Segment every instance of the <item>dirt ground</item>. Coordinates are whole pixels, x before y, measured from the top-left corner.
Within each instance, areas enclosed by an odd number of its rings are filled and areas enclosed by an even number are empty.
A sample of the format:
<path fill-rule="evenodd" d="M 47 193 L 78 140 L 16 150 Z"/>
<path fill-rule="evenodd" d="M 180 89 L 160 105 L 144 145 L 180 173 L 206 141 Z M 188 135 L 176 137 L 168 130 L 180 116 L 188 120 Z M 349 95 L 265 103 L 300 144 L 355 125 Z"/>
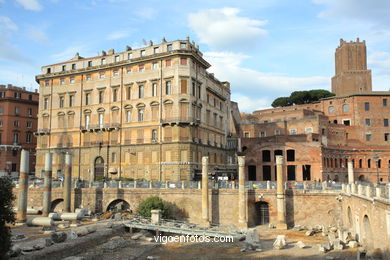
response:
<path fill-rule="evenodd" d="M 272 229 L 260 225 L 257 229 L 260 235 L 262 252 L 249 251 L 241 252 L 243 242 L 225 243 L 185 243 L 176 243 L 166 244 L 156 248 L 144 255 L 139 259 L 145 259 L 149 256 L 155 257 L 155 259 L 165 260 L 198 259 L 206 260 L 217 259 L 270 259 L 274 260 L 295 259 L 306 259 L 308 260 L 325 259 L 327 255 L 335 258 L 333 259 L 348 260 L 356 259 L 356 253 L 357 249 L 345 249 L 341 251 L 331 251 L 325 254 L 319 252 L 317 245 L 327 241 L 327 237 L 324 237 L 320 234 L 309 237 L 305 236 L 303 231 L 300 232 L 291 230 L 283 231 Z M 287 248 L 280 250 L 273 249 L 273 243 L 277 235 L 286 234 L 288 244 Z M 296 247 L 295 243 L 299 241 L 304 242 L 307 247 L 303 249 Z"/>

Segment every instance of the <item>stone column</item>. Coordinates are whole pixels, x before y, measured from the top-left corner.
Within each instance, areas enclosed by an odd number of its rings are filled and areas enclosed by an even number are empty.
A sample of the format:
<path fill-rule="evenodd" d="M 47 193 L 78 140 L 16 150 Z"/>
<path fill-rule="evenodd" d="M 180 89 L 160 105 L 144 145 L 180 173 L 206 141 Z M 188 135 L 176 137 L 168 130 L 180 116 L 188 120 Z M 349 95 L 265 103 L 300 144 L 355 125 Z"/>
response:
<path fill-rule="evenodd" d="M 238 156 L 238 173 L 239 189 L 238 193 L 239 197 L 238 201 L 239 203 L 238 207 L 239 219 L 239 226 L 243 227 L 247 227 L 246 209 L 247 203 L 246 197 L 245 194 L 245 156 Z"/>
<path fill-rule="evenodd" d="M 382 190 L 380 186 L 376 186 L 376 191 L 375 189 L 376 193 L 376 196 L 374 197 L 381 198 L 382 196 Z"/>
<path fill-rule="evenodd" d="M 23 149 L 21 152 L 20 170 L 19 179 L 19 189 L 18 208 L 17 213 L 16 220 L 18 223 L 22 223 L 26 222 L 27 207 L 28 185 L 29 161 L 29 152 Z"/>
<path fill-rule="evenodd" d="M 206 226 L 209 226 L 210 222 L 209 221 L 209 211 L 208 184 L 208 163 L 209 159 L 207 156 L 203 156 L 205 157 L 202 157 L 202 224 Z"/>
<path fill-rule="evenodd" d="M 45 166 L 44 177 L 43 198 L 43 203 L 42 216 L 47 217 L 49 213 L 51 206 L 51 200 L 52 180 L 52 153 L 46 153 L 45 156 Z"/>
<path fill-rule="evenodd" d="M 276 156 L 277 176 L 277 194 L 276 192 L 277 198 L 277 221 L 276 228 L 279 229 L 287 229 L 286 218 L 286 208 L 285 197 L 284 184 L 283 163 L 283 156 L 278 155 Z"/>
<path fill-rule="evenodd" d="M 350 184 L 354 183 L 354 176 L 353 165 L 352 161 L 348 161 L 347 163 L 348 171 L 348 183 Z"/>
<path fill-rule="evenodd" d="M 371 186 L 367 185 L 369 186 L 366 186 L 366 197 L 371 198 L 372 196 L 372 190 Z"/>
<path fill-rule="evenodd" d="M 64 200 L 64 212 L 71 212 L 71 189 L 72 163 L 72 159 L 71 155 L 67 153 L 65 156 L 65 163 L 64 182 L 63 192 Z"/>
<path fill-rule="evenodd" d="M 363 186 L 360 184 L 358 184 L 357 188 L 358 192 L 357 190 L 358 195 L 363 195 Z"/>
<path fill-rule="evenodd" d="M 356 185 L 357 184 L 353 183 L 351 185 L 351 192 L 352 194 L 356 194 L 357 193 L 356 189 Z"/>

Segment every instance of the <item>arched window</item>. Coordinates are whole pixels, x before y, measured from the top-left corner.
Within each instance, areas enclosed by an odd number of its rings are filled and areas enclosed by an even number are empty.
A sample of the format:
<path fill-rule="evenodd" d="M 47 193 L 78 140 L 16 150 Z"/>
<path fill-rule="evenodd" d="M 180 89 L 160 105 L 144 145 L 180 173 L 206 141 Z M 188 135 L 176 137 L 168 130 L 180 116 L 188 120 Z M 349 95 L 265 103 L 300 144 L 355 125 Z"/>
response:
<path fill-rule="evenodd" d="M 345 104 L 342 106 L 343 112 L 349 112 L 349 105 L 348 104 Z"/>
<path fill-rule="evenodd" d="M 371 159 L 368 159 L 367 162 L 367 168 L 371 168 Z"/>

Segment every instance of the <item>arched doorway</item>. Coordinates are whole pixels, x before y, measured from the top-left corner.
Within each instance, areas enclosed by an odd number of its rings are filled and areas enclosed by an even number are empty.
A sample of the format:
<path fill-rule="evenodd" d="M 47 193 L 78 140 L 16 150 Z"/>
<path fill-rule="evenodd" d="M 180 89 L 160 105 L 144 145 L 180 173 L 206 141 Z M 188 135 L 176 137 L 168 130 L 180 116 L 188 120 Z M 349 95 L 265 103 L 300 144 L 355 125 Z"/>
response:
<path fill-rule="evenodd" d="M 95 180 L 98 180 L 103 178 L 104 176 L 104 161 L 102 157 L 98 157 L 95 159 L 94 168 L 94 176 Z"/>
<path fill-rule="evenodd" d="M 129 203 L 124 200 L 120 199 L 119 199 L 112 201 L 107 207 L 106 211 L 128 211 L 130 210 L 130 206 Z"/>
<path fill-rule="evenodd" d="M 347 212 L 348 222 L 349 227 L 352 229 L 353 227 L 352 212 L 350 207 L 348 206 Z"/>
<path fill-rule="evenodd" d="M 267 202 L 261 201 L 262 202 L 257 202 L 255 203 L 256 217 L 255 224 L 258 225 L 265 225 L 269 223 L 269 205 Z"/>
<path fill-rule="evenodd" d="M 364 175 L 360 175 L 358 179 L 360 180 L 358 181 L 365 181 Z"/>
<path fill-rule="evenodd" d="M 363 231 L 364 229 L 363 238 L 363 243 L 365 243 L 368 247 L 372 246 L 373 239 L 372 238 L 372 233 L 369 219 L 367 215 L 365 215 L 363 219 Z"/>
<path fill-rule="evenodd" d="M 63 205 L 64 207 L 63 199 L 58 199 L 54 200 L 51 204 L 51 207 L 50 212 L 56 212 L 56 213 L 64 211 L 63 210 Z"/>

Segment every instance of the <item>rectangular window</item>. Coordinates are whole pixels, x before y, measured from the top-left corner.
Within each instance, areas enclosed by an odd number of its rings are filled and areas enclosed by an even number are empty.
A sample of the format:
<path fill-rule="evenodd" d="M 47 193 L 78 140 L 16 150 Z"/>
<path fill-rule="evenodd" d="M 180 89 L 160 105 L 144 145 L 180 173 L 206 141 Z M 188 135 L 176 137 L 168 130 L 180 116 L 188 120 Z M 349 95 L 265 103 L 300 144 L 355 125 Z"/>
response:
<path fill-rule="evenodd" d="M 369 111 L 370 109 L 370 103 L 369 102 L 365 102 L 364 105 L 364 107 L 365 111 Z"/>
<path fill-rule="evenodd" d="M 167 81 L 166 83 L 166 87 L 165 89 L 166 91 L 165 90 L 166 95 L 170 95 L 171 93 L 171 81 Z"/>
<path fill-rule="evenodd" d="M 128 53 L 128 58 L 129 60 L 133 58 L 133 53 Z"/>
<path fill-rule="evenodd" d="M 64 85 L 65 83 L 65 78 L 61 78 L 60 81 L 60 85 Z"/>
<path fill-rule="evenodd" d="M 113 90 L 113 102 L 117 102 L 118 100 L 118 89 L 116 88 L 114 89 Z"/>
<path fill-rule="evenodd" d="M 157 140 L 157 129 L 153 129 L 152 132 L 152 141 L 156 142 Z"/>
<path fill-rule="evenodd" d="M 126 68 L 126 73 L 129 74 L 133 71 L 132 70 L 131 68 Z"/>
<path fill-rule="evenodd" d="M 167 51 L 172 51 L 172 44 L 168 44 L 167 47 Z"/>
<path fill-rule="evenodd" d="M 118 54 L 117 57 L 116 55 L 114 60 L 116 61 L 114 62 L 119 62 L 120 61 L 119 56 Z"/>
<path fill-rule="evenodd" d="M 70 95 L 69 98 L 69 107 L 73 107 L 74 105 L 74 95 Z"/>
<path fill-rule="evenodd" d="M 250 133 L 248 131 L 244 131 L 243 134 L 243 135 L 245 138 L 249 138 L 250 137 Z"/>
<path fill-rule="evenodd" d="M 102 104 L 104 101 L 104 90 L 99 90 L 99 104 Z"/>
<path fill-rule="evenodd" d="M 305 128 L 305 134 L 313 133 L 313 128 L 311 127 L 307 127 L 309 128 Z"/>
<path fill-rule="evenodd" d="M 114 152 L 112 152 L 111 159 L 111 163 L 115 163 L 116 161 L 116 153 Z"/>
<path fill-rule="evenodd" d="M 127 100 L 130 100 L 131 98 L 131 87 L 127 87 L 127 91 L 126 96 Z"/>
<path fill-rule="evenodd" d="M 144 65 L 139 65 L 139 72 L 143 72 L 144 70 Z"/>
<path fill-rule="evenodd" d="M 102 79 L 106 78 L 105 77 L 105 72 L 100 72 L 99 74 L 99 78 Z"/>
<path fill-rule="evenodd" d="M 103 113 L 99 113 L 98 118 L 99 127 L 102 128 L 103 128 L 104 124 L 104 114 Z"/>
<path fill-rule="evenodd" d="M 72 70 L 76 70 L 76 64 L 72 64 Z"/>
<path fill-rule="evenodd" d="M 27 129 L 28 128 L 32 128 L 32 122 L 31 121 L 27 121 L 26 124 Z"/>
<path fill-rule="evenodd" d="M 157 96 L 157 83 L 153 83 L 152 86 L 152 95 L 153 97 Z"/>
<path fill-rule="evenodd" d="M 89 129 L 90 119 L 90 115 L 85 115 L 85 129 Z"/>
<path fill-rule="evenodd" d="M 158 69 L 158 64 L 159 63 L 155 62 L 153 64 L 153 69 L 156 70 Z"/>
<path fill-rule="evenodd" d="M 13 138 L 13 142 L 14 144 L 18 144 L 18 140 L 19 134 L 18 133 L 14 133 Z"/>
<path fill-rule="evenodd" d="M 92 61 L 88 61 L 88 67 L 92 67 Z"/>
<path fill-rule="evenodd" d="M 59 99 L 59 107 L 62 108 L 64 107 L 64 103 L 65 99 L 62 95 Z"/>
<path fill-rule="evenodd" d="M 196 91 L 195 82 L 192 82 L 192 95 L 195 96 L 196 96 Z"/>
<path fill-rule="evenodd" d="M 17 127 L 19 127 L 20 124 L 18 120 L 15 120 L 14 122 L 14 126 Z"/>
<path fill-rule="evenodd" d="M 384 141 L 389 141 L 389 133 L 385 133 L 384 136 Z"/>
<path fill-rule="evenodd" d="M 159 47 L 154 47 L 154 54 L 160 53 L 159 52 Z"/>
<path fill-rule="evenodd" d="M 171 65 L 171 59 L 167 59 L 165 62 L 166 67 L 172 66 Z"/>
<path fill-rule="evenodd" d="M 383 99 L 383 106 L 387 106 L 388 104 L 388 103 L 387 99 Z"/>
<path fill-rule="evenodd" d="M 260 133 L 260 137 L 266 137 L 266 132 L 265 131 L 261 131 Z"/>
<path fill-rule="evenodd" d="M 181 50 L 182 49 L 186 49 L 187 44 L 185 42 L 181 42 L 180 45 Z"/>
<path fill-rule="evenodd" d="M 26 143 L 31 143 L 32 134 L 31 133 L 27 133 L 26 136 Z"/>
<path fill-rule="evenodd" d="M 145 50 L 141 50 L 140 52 L 140 56 L 143 57 L 146 55 L 146 51 Z"/>
<path fill-rule="evenodd" d="M 297 133 L 297 129 L 290 129 L 289 131 L 290 135 L 296 135 Z"/>
<path fill-rule="evenodd" d="M 87 74 L 86 77 L 86 81 L 91 81 L 92 79 L 91 74 Z"/>
<path fill-rule="evenodd" d="M 181 58 L 180 60 L 180 64 L 183 65 L 187 65 L 187 58 Z"/>
<path fill-rule="evenodd" d="M 90 103 L 90 93 L 86 93 L 85 96 L 85 105 L 89 105 Z"/>
<path fill-rule="evenodd" d="M 365 125 L 367 126 L 371 126 L 371 120 L 369 119 L 365 119 Z"/>
<path fill-rule="evenodd" d="M 106 60 L 107 59 L 103 58 L 101 60 L 101 65 L 105 65 L 106 64 Z"/>
<path fill-rule="evenodd" d="M 118 70 L 114 70 L 113 73 L 114 78 L 115 77 L 119 76 L 119 71 Z"/>
<path fill-rule="evenodd" d="M 129 123 L 131 122 L 131 110 L 127 110 L 126 113 L 126 122 Z"/>
<path fill-rule="evenodd" d="M 201 97 L 201 85 L 198 85 L 197 88 L 197 93 L 199 100 Z"/>
<path fill-rule="evenodd" d="M 143 109 L 139 109 L 138 112 L 138 122 L 143 122 L 144 118 L 143 115 L 144 117 L 144 110 Z"/>
<path fill-rule="evenodd" d="M 50 86 L 50 81 L 48 80 L 46 80 L 44 84 L 45 84 L 46 87 Z M 3 93 L 3 92 L 2 91 L 2 93 Z"/>
<path fill-rule="evenodd" d="M 384 121 L 384 126 L 387 127 L 389 126 L 389 119 L 385 118 Z"/>
<path fill-rule="evenodd" d="M 1 119 L 0 121 L 0 127 L 4 126 L 3 125 L 3 121 Z"/>
<path fill-rule="evenodd" d="M 44 98 L 44 109 L 48 109 L 49 98 L 48 100 L 48 98 Z"/>
<path fill-rule="evenodd" d="M 65 71 L 66 69 L 66 65 L 62 65 L 62 71 Z"/>
<path fill-rule="evenodd" d="M 181 94 L 187 94 L 187 80 L 183 79 L 182 81 L 181 79 Z"/>
<path fill-rule="evenodd" d="M 371 141 L 371 134 L 366 134 L 366 141 Z"/>
<path fill-rule="evenodd" d="M 73 84 L 75 83 L 75 77 L 70 77 L 70 83 Z"/>
<path fill-rule="evenodd" d="M 280 133 L 280 129 L 275 129 L 274 134 L 276 135 L 280 135 L 281 131 Z"/>
<path fill-rule="evenodd" d="M 32 117 L 32 108 L 28 108 L 27 111 L 27 115 L 28 117 Z"/>
<path fill-rule="evenodd" d="M 138 98 L 143 98 L 144 96 L 144 86 L 142 85 L 140 85 L 138 91 Z"/>

